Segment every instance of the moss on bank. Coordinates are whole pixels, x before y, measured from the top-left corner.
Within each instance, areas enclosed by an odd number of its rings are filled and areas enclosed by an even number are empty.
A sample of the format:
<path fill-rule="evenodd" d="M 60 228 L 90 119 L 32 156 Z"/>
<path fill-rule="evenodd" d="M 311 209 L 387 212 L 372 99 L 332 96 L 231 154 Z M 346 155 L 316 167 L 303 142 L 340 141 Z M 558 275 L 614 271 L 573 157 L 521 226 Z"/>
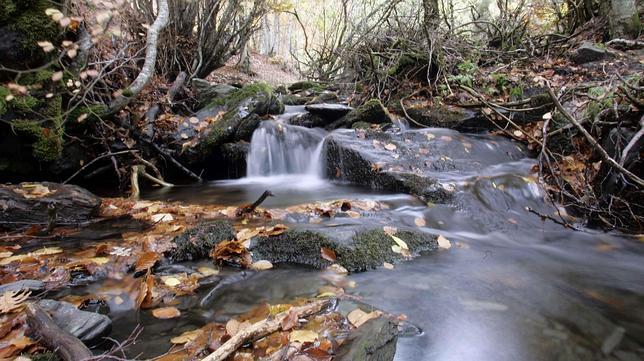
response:
<path fill-rule="evenodd" d="M 166 253 L 167 257 L 176 262 L 195 260 L 208 257 L 209 253 L 215 245 L 222 241 L 231 240 L 235 238 L 235 233 L 233 228 L 227 221 L 219 220 L 200 225 L 174 238 L 175 247 Z"/>

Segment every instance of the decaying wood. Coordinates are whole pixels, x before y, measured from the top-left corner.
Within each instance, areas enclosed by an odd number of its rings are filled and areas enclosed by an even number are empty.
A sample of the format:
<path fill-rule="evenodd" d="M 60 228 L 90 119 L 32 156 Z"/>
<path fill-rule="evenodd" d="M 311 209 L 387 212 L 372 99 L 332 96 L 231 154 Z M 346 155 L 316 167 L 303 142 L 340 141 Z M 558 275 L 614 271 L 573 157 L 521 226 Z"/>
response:
<path fill-rule="evenodd" d="M 157 0 L 158 9 L 157 16 L 154 22 L 148 29 L 146 43 L 146 54 L 144 64 L 136 79 L 132 83 L 124 92 L 113 100 L 109 107 L 108 114 L 114 114 L 127 106 L 144 88 L 149 82 L 154 74 L 157 60 L 158 44 L 159 35 L 169 22 L 169 10 L 167 0 Z"/>
<path fill-rule="evenodd" d="M 221 361 L 225 360 L 235 352 L 238 348 L 247 343 L 261 338 L 281 330 L 283 321 L 291 312 L 295 312 L 298 318 L 305 318 L 321 312 L 332 305 L 334 299 L 322 299 L 306 305 L 292 308 L 275 316 L 274 318 L 270 318 L 260 321 L 241 331 L 233 336 L 215 351 L 201 361 Z"/>
<path fill-rule="evenodd" d="M 26 306 L 27 322 L 32 332 L 40 338 L 40 342 L 56 352 L 64 361 L 75 361 L 89 359 L 93 357 L 92 352 L 77 338 L 68 332 L 57 326 L 49 315 L 37 304 L 31 303 Z"/>
<path fill-rule="evenodd" d="M 175 101 L 174 100 L 183 87 L 187 78 L 187 73 L 183 71 L 177 75 L 177 76 L 174 82 L 169 90 L 168 89 L 167 95 L 167 99 L 170 104 L 171 104 Z"/>
<path fill-rule="evenodd" d="M 627 178 L 638 185 L 640 187 L 644 187 L 644 180 L 643 180 L 625 168 L 612 158 L 607 152 L 588 131 L 584 128 L 582 124 L 577 120 L 563 107 L 558 98 L 550 86 L 548 84 L 548 92 L 557 109 L 567 120 L 571 122 L 586 139 L 593 148 L 600 154 L 601 158 L 613 168 L 623 174 Z"/>
<path fill-rule="evenodd" d="M 35 184 L 7 185 L 0 185 L 0 226 L 7 228 L 16 228 L 28 225 L 75 225 L 83 223 L 93 218 L 98 214 L 101 200 L 90 192 L 80 187 L 55 183 L 44 182 Z"/>
<path fill-rule="evenodd" d="M 274 195 L 270 190 L 266 190 L 254 203 L 240 206 L 237 210 L 237 216 L 240 217 L 244 215 L 251 214 L 270 196 L 274 196 Z"/>

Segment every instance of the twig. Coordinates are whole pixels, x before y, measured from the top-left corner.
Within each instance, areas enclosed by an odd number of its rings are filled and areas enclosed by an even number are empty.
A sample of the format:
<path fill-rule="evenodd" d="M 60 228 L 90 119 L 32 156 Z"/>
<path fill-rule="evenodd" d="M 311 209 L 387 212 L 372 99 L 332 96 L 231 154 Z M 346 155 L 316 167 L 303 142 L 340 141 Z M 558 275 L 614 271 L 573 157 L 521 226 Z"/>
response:
<path fill-rule="evenodd" d="M 67 184 L 69 182 L 79 174 L 93 164 L 98 161 L 105 158 L 116 156 L 117 155 L 128 154 L 139 152 L 136 150 L 125 150 L 127 151 L 122 151 L 111 153 L 107 153 L 100 156 L 87 163 L 71 176 L 64 181 L 63 184 Z"/>
<path fill-rule="evenodd" d="M 332 305 L 332 299 L 317 300 L 307 305 L 292 308 L 275 316 L 274 318 L 260 321 L 241 331 L 236 334 L 222 345 L 214 352 L 207 356 L 201 361 L 221 361 L 225 360 L 235 352 L 238 348 L 247 343 L 259 339 L 282 329 L 282 321 L 292 313 L 296 314 L 298 319 L 305 318 L 320 312 Z"/>
<path fill-rule="evenodd" d="M 578 121 L 564 108 L 552 89 L 549 83 L 547 83 L 548 91 L 556 107 L 564 116 L 568 120 L 581 132 L 593 148 L 597 150 L 604 161 L 624 175 L 639 186 L 644 188 L 644 181 L 636 175 L 626 169 L 612 158 L 606 151 Z"/>

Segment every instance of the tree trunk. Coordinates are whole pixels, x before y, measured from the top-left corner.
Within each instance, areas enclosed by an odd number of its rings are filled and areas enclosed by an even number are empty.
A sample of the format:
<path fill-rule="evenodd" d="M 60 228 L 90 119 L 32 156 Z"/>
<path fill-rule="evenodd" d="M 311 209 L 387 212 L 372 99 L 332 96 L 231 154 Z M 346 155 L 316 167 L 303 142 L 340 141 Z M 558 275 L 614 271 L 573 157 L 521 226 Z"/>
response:
<path fill-rule="evenodd" d="M 608 9 L 608 14 L 606 14 L 609 21 L 609 36 L 611 39 L 620 38 L 636 38 L 641 31 L 641 26 L 637 4 L 637 0 L 611 0 Z"/>

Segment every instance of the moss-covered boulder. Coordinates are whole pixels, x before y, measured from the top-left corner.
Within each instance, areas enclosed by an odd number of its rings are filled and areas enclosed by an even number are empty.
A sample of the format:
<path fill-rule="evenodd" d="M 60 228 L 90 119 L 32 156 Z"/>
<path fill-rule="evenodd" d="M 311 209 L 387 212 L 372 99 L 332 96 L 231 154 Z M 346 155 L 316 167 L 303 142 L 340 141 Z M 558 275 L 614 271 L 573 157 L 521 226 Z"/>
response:
<path fill-rule="evenodd" d="M 359 107 L 354 109 L 344 116 L 330 124 L 326 129 L 331 130 L 341 128 L 351 128 L 352 125 L 357 122 L 362 122 L 378 124 L 388 123 L 392 123 L 392 119 L 390 114 L 380 101 L 376 99 L 373 99 L 368 101 Z"/>
<path fill-rule="evenodd" d="M 40 0 L 0 0 L 0 58 L 3 65 L 10 68 L 19 69 L 28 69 L 44 64 L 54 54 L 47 54 L 38 46 L 38 42 L 48 41 L 55 45 L 61 41 L 62 29 L 45 13 L 45 9 L 60 7 L 60 1 Z M 4 75 L 0 71 L 0 79 Z"/>
<path fill-rule="evenodd" d="M 291 84 L 288 88 L 288 90 L 293 93 L 301 92 L 304 91 L 308 91 L 321 92 L 325 89 L 324 88 L 323 84 L 318 82 L 312 81 L 301 81 Z"/>
<path fill-rule="evenodd" d="M 210 252 L 215 245 L 222 241 L 235 239 L 235 231 L 228 221 L 221 220 L 205 223 L 193 228 L 174 238 L 174 248 L 164 254 L 173 261 L 177 262 L 194 260 L 207 258 Z"/>
<path fill-rule="evenodd" d="M 398 262 L 406 259 L 402 255 L 393 251 L 391 246 L 396 244 L 392 238 L 381 229 L 363 230 L 348 238 L 342 236 L 315 230 L 295 230 L 288 231 L 278 236 L 264 237 L 254 240 L 251 246 L 254 259 L 264 259 L 274 263 L 288 263 L 305 265 L 320 269 L 327 267 L 333 263 L 322 258 L 320 254 L 322 248 L 327 248 L 333 250 L 337 257 L 336 262 L 352 272 L 365 271 L 380 266 L 385 262 Z M 400 231 L 395 235 L 406 242 L 411 253 L 415 253 L 437 249 L 437 244 L 435 237 L 427 234 L 409 231 Z"/>

